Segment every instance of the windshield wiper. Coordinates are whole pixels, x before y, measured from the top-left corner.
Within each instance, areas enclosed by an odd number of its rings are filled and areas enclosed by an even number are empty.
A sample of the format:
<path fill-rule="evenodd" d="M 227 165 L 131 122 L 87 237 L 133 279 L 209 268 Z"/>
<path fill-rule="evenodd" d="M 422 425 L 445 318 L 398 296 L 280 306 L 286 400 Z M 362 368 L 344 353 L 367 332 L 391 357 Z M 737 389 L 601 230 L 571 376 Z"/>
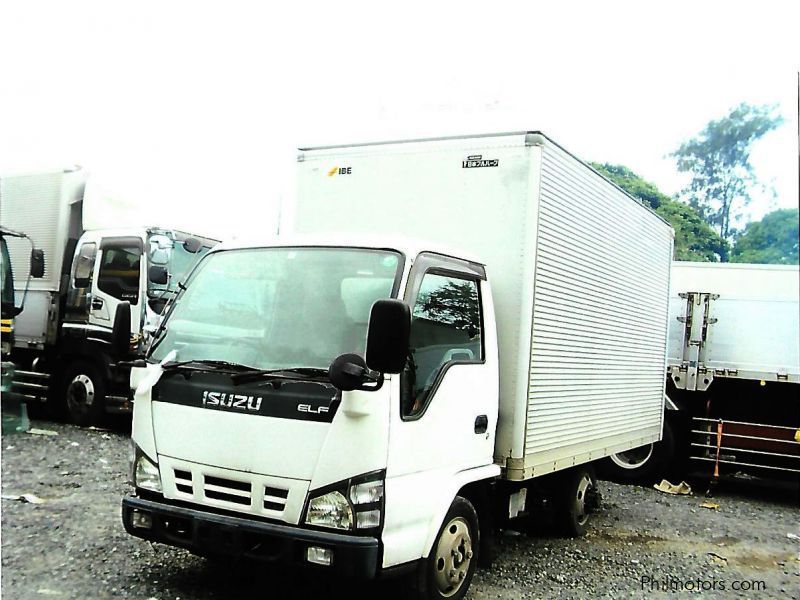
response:
<path fill-rule="evenodd" d="M 159 326 L 154 333 L 147 351 L 147 357 L 151 356 L 156 348 L 166 337 L 165 335 L 167 331 L 167 320 L 176 305 L 178 299 L 183 291 L 184 291 L 188 288 L 179 280 L 178 285 L 179 290 L 175 291 L 174 295 L 163 309 L 161 315 Z M 163 293 L 159 298 L 159 299 L 163 298 Z"/>
<path fill-rule="evenodd" d="M 202 359 L 192 359 L 194 360 L 176 361 L 168 362 L 162 365 L 162 370 L 167 371 L 185 368 L 192 370 L 207 371 L 243 372 L 259 371 L 249 366 L 222 360 Z"/>
<path fill-rule="evenodd" d="M 234 374 L 231 378 L 234 384 L 244 383 L 261 379 L 281 379 L 304 380 L 329 382 L 328 370 L 314 367 L 293 367 L 291 368 L 265 369 L 247 371 Z"/>

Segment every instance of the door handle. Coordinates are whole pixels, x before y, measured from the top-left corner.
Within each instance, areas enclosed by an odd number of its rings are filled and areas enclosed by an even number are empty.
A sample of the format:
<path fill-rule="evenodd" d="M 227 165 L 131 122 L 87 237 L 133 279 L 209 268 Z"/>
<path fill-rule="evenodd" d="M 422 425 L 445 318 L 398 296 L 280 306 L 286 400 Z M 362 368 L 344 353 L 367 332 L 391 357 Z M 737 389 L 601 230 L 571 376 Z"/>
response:
<path fill-rule="evenodd" d="M 98 310 L 102 308 L 104 303 L 103 302 L 102 298 L 93 298 L 91 302 L 91 308 L 94 310 Z"/>
<path fill-rule="evenodd" d="M 488 419 L 487 415 L 480 415 L 475 419 L 474 428 L 474 432 L 477 434 L 482 434 L 487 432 L 488 426 Z"/>

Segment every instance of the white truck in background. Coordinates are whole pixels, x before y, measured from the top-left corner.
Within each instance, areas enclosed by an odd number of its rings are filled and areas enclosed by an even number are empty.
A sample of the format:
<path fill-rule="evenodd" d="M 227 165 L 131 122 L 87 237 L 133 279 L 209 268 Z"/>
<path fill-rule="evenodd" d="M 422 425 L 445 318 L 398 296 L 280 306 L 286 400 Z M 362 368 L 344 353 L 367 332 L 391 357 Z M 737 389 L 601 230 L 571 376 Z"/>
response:
<path fill-rule="evenodd" d="M 277 239 L 219 245 L 200 261 L 167 313 L 145 359 L 131 373 L 135 388 L 132 477 L 136 491 L 122 502 L 123 525 L 130 534 L 213 557 L 244 557 L 299 565 L 366 579 L 410 572 L 419 598 L 462 598 L 497 526 L 551 508 L 569 535 L 582 535 L 598 495 L 591 463 L 614 453 L 659 440 L 662 426 L 672 230 L 665 221 L 540 133 L 520 133 L 309 149 L 300 152 L 298 196 Z"/>
<path fill-rule="evenodd" d="M 669 466 L 684 465 L 710 474 L 741 471 L 764 475 L 797 478 L 800 471 L 800 272 L 799 266 L 673 262 L 671 283 L 667 402 L 663 442 L 613 455 L 605 468 L 617 479 L 641 481 L 658 479 L 667 475 Z"/>
<path fill-rule="evenodd" d="M 87 179 L 86 172 L 79 168 L 0 176 L 0 225 L 24 233 L 45 254 L 44 275 L 30 283 L 23 311 L 16 318 L 11 357 L 16 366 L 11 393 L 30 404 L 47 400 L 51 408 L 79 424 L 96 422 L 105 412 L 130 412 L 129 368 L 117 365 L 120 359 L 136 356 L 146 325 L 156 321 L 165 304 L 176 292 L 179 278 L 217 241 L 159 227 L 143 227 L 84 231 L 82 226 L 83 200 Z M 27 274 L 30 249 L 22 238 L 6 237 L 18 297 Z M 126 301 L 129 305 L 131 346 L 120 352 L 111 348 L 110 341 L 117 307 Z"/>

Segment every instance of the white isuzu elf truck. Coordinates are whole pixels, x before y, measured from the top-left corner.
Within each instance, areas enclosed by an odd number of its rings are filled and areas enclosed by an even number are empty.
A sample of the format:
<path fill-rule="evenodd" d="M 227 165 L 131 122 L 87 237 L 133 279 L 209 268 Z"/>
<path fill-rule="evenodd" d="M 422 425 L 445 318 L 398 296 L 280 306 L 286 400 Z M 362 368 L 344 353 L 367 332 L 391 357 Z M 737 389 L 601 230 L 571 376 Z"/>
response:
<path fill-rule="evenodd" d="M 418 595 L 424 598 L 462 598 L 494 529 L 549 505 L 570 534 L 581 535 L 597 496 L 592 461 L 660 439 L 662 429 L 669 280 L 673 233 L 668 223 L 538 132 L 307 149 L 300 152 L 298 196 L 277 239 L 219 245 L 200 261 L 157 332 L 146 359 L 133 370 L 134 401 L 132 477 L 136 492 L 122 501 L 123 524 L 130 534 L 212 556 L 237 556 L 287 562 L 365 579 L 411 571 Z"/>

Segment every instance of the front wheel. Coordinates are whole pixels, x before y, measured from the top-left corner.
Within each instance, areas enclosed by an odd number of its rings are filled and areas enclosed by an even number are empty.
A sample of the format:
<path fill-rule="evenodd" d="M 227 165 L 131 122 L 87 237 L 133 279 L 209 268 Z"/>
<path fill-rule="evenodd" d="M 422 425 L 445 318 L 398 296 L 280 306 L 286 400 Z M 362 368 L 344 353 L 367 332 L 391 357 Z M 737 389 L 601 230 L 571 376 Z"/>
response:
<path fill-rule="evenodd" d="M 76 361 L 65 370 L 62 381 L 62 396 L 68 419 L 73 423 L 80 426 L 88 426 L 98 423 L 104 414 L 105 394 L 105 381 L 98 368 L 86 361 Z"/>
<path fill-rule="evenodd" d="M 446 516 L 428 557 L 420 562 L 416 579 L 416 586 L 417 597 L 421 600 L 462 599 L 466 593 L 477 566 L 480 537 L 478 518 L 474 506 L 465 498 L 457 496 Z"/>

